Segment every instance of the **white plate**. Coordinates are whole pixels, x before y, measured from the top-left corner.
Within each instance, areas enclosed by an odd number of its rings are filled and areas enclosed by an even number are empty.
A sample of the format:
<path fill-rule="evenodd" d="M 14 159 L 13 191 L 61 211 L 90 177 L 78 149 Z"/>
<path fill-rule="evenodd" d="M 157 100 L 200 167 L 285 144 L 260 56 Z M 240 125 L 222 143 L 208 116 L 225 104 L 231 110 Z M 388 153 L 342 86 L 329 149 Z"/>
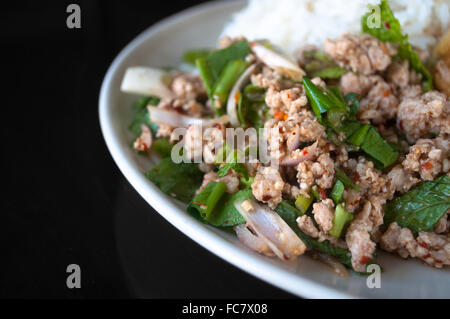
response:
<path fill-rule="evenodd" d="M 160 67 L 173 65 L 178 62 L 183 51 L 189 48 L 213 47 L 225 22 L 231 17 L 232 13 L 243 7 L 243 2 L 224 1 L 210 3 L 195 7 L 170 17 L 148 29 L 130 43 L 113 62 L 106 75 L 101 89 L 99 111 L 101 128 L 108 147 L 115 161 L 124 175 L 142 197 L 166 219 L 185 234 L 204 247 L 225 260 L 265 281 L 302 297 L 317 298 L 450 298 L 450 271 L 430 268 L 415 260 L 405 261 L 395 256 L 379 252 L 378 260 L 385 270 L 381 276 L 381 288 L 368 289 L 365 277 L 354 275 L 348 279 L 336 276 L 324 265 L 305 256 L 300 257 L 296 262 L 288 264 L 251 252 L 240 244 L 235 237 L 212 227 L 205 226 L 189 216 L 184 209 L 184 205 L 165 195 L 160 190 L 144 177 L 144 173 L 153 164 L 150 160 L 136 154 L 130 147 L 131 136 L 127 129 L 131 119 L 130 105 L 134 97 L 121 93 L 119 88 L 121 80 L 127 67 L 141 65 Z"/>

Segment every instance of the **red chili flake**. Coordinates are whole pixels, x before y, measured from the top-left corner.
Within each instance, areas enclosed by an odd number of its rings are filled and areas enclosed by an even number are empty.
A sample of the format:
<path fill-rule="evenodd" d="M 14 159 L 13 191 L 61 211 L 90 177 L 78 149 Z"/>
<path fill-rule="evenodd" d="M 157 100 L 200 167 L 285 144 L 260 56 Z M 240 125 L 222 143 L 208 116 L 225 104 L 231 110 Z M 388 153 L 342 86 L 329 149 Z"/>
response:
<path fill-rule="evenodd" d="M 269 195 L 264 195 L 262 199 L 265 203 L 266 202 L 269 201 L 272 197 Z"/>
<path fill-rule="evenodd" d="M 224 223 L 224 224 L 228 224 L 228 220 L 227 219 Z"/>
<path fill-rule="evenodd" d="M 424 248 L 428 248 L 428 245 L 426 243 L 422 242 L 418 242 L 418 245 Z"/>
<path fill-rule="evenodd" d="M 433 165 L 429 162 L 427 162 L 423 164 L 422 167 L 423 169 L 427 170 L 431 170 L 433 167 Z"/>
<path fill-rule="evenodd" d="M 356 182 L 360 180 L 360 175 L 356 172 L 355 172 L 353 177 L 353 181 Z"/>
<path fill-rule="evenodd" d="M 390 96 L 390 92 L 389 91 L 385 91 L 383 95 L 385 96 L 383 97 L 389 97 Z"/>
<path fill-rule="evenodd" d="M 324 190 L 320 188 L 318 188 L 319 195 L 322 200 L 323 200 L 327 199 L 327 196 Z"/>
<path fill-rule="evenodd" d="M 239 103 L 239 92 L 238 90 L 235 94 L 234 98 L 236 103 Z"/>
<path fill-rule="evenodd" d="M 302 151 L 303 155 L 307 156 L 306 155 L 308 154 L 308 150 L 304 150 Z"/>
<path fill-rule="evenodd" d="M 280 111 L 276 111 L 274 115 L 275 118 L 281 121 L 285 119 L 287 116 L 284 112 Z"/>
<path fill-rule="evenodd" d="M 360 263 L 364 265 L 368 263 L 371 259 L 371 258 L 367 256 L 363 256 L 362 258 L 361 256 Z"/>
<path fill-rule="evenodd" d="M 391 27 L 389 22 L 385 22 L 385 26 L 387 30 L 388 29 L 389 31 L 390 27 Z"/>
<path fill-rule="evenodd" d="M 421 258 L 426 259 L 432 256 L 428 253 L 429 254 L 427 254 Z"/>
<path fill-rule="evenodd" d="M 403 123 L 401 120 L 399 123 L 399 127 L 403 132 L 404 130 Z"/>
<path fill-rule="evenodd" d="M 438 263 L 443 263 L 443 261 L 439 259 L 435 259 L 435 262 Z"/>

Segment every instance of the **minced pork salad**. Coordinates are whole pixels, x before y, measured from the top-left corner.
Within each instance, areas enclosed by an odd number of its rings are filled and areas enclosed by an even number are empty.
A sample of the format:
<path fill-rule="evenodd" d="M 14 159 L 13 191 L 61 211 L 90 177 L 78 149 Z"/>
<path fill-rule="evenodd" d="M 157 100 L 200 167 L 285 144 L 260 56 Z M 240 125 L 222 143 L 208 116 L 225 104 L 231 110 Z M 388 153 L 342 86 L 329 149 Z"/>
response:
<path fill-rule="evenodd" d="M 367 15 L 362 18 L 362 35 L 344 34 L 339 38 L 326 40 L 322 49 L 302 43 L 294 59 L 267 41 L 249 41 L 244 38 L 222 38 L 218 50 L 191 50 L 185 53 L 183 61 L 194 65 L 195 73 L 139 67 L 127 69 L 122 86 L 122 91 L 144 95 L 133 105 L 135 118 L 129 129 L 137 136 L 132 146 L 142 154 L 155 153 L 162 158 L 145 175 L 165 193 L 187 204 L 187 212 L 203 222 L 235 233 L 241 242 L 251 250 L 288 261 L 306 253 L 330 265 L 338 274 L 347 275 L 347 268 L 360 273 L 366 272 L 367 265 L 376 263 L 376 247 L 404 258 L 418 258 L 428 265 L 440 268 L 450 264 L 450 162 L 449 158 L 450 140 L 450 32 L 443 37 L 436 48 L 428 52 L 411 46 L 386 1 L 381 1 L 381 27 L 369 28 Z M 232 128 L 255 129 L 260 143 L 248 138 L 238 147 L 228 141 L 226 131 Z M 267 158 L 250 156 L 250 149 L 266 147 Z M 191 161 L 174 161 L 174 153 Z M 184 128 L 185 135 L 175 134 L 178 128 Z M 183 145 L 175 151 L 175 145 Z"/>

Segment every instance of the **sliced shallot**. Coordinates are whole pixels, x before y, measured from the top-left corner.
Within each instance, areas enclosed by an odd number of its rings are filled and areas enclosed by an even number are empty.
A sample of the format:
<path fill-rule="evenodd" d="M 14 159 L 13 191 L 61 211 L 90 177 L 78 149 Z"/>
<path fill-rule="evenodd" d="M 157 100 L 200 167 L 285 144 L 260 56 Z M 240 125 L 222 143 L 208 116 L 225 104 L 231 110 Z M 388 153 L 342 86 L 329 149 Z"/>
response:
<path fill-rule="evenodd" d="M 235 231 L 238 238 L 244 245 L 250 249 L 258 252 L 268 256 L 274 256 L 274 254 L 264 239 L 251 232 L 245 224 L 242 224 L 234 227 Z"/>
<path fill-rule="evenodd" d="M 227 113 L 230 117 L 230 122 L 233 127 L 237 127 L 240 126 L 240 122 L 238 118 L 237 108 L 238 100 L 238 95 L 241 89 L 249 80 L 251 75 L 254 71 L 257 65 L 253 64 L 247 68 L 234 85 L 230 92 L 229 97 L 227 103 Z"/>
<path fill-rule="evenodd" d="M 263 205 L 257 204 L 254 200 L 250 200 L 254 210 L 250 212 L 248 212 L 241 207 L 243 200 L 239 200 L 234 203 L 235 208 L 239 211 L 246 221 L 248 226 L 254 231 L 259 238 L 263 239 L 275 254 L 281 259 L 287 261 L 295 259 L 298 255 L 302 255 L 306 251 L 306 246 L 294 232 L 278 214 L 267 207 Z"/>
<path fill-rule="evenodd" d="M 124 92 L 147 96 L 150 95 L 154 95 L 160 98 L 172 98 L 175 96 L 168 87 L 169 79 L 167 72 L 159 69 L 144 67 L 131 67 L 126 70 L 121 86 L 121 90 Z"/>
<path fill-rule="evenodd" d="M 148 107 L 149 112 L 150 116 L 150 120 L 157 123 L 162 123 L 168 125 L 172 127 L 187 127 L 190 125 L 200 125 L 204 127 L 212 126 L 214 124 L 225 124 L 229 122 L 230 116 L 228 115 L 224 115 L 218 118 L 207 119 L 201 118 L 196 118 L 184 115 L 181 114 L 175 111 L 168 110 L 155 107 Z"/>
<path fill-rule="evenodd" d="M 251 43 L 251 48 L 254 54 L 265 64 L 271 68 L 288 77 L 295 81 L 301 81 L 305 73 L 300 67 L 297 63 L 286 57 L 277 52 L 276 52 L 257 42 Z"/>

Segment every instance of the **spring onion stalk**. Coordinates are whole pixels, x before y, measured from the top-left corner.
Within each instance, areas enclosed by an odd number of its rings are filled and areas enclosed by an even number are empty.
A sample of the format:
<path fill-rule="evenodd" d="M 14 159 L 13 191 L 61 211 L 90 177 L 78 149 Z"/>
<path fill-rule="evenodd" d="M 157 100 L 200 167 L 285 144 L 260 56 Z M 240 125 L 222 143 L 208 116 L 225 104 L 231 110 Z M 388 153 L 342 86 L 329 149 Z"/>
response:
<path fill-rule="evenodd" d="M 311 189 L 311 193 L 313 196 L 317 201 L 321 201 L 321 198 L 318 190 L 318 186 L 316 185 L 314 185 Z"/>
<path fill-rule="evenodd" d="M 366 135 L 370 128 L 370 126 L 369 124 L 365 124 L 362 126 L 353 133 L 347 140 L 350 144 L 357 146 L 361 146 L 365 139 Z"/>
<path fill-rule="evenodd" d="M 252 185 L 254 181 L 254 177 L 250 177 L 246 178 L 245 177 L 241 177 L 240 180 L 241 185 L 243 185 L 245 187 L 251 187 L 251 185 Z"/>
<path fill-rule="evenodd" d="M 210 68 L 205 58 L 200 58 L 195 61 L 195 63 L 199 71 L 200 77 L 201 77 L 207 93 L 210 98 L 211 96 L 215 80 Z"/>
<path fill-rule="evenodd" d="M 344 190 L 344 184 L 338 179 L 334 185 L 332 190 L 331 193 L 331 197 L 336 204 L 339 204 L 342 200 L 342 198 Z"/>
<path fill-rule="evenodd" d="M 333 226 L 329 233 L 332 236 L 338 238 L 340 237 L 345 226 L 352 220 L 353 220 L 353 215 L 345 210 L 342 204 L 340 204 L 336 206 L 336 207 L 334 215 Z"/>
<path fill-rule="evenodd" d="M 247 66 L 247 62 L 240 60 L 234 60 L 229 62 L 221 73 L 215 85 L 213 92 L 213 105 L 217 108 L 221 108 L 226 103 L 230 91 L 243 72 L 244 72 Z"/>
<path fill-rule="evenodd" d="M 344 185 L 344 186 L 349 187 L 353 189 L 358 192 L 359 192 L 360 189 L 359 188 L 345 173 L 338 168 L 335 168 L 336 173 L 337 177 Z"/>
<path fill-rule="evenodd" d="M 310 196 L 308 197 L 304 195 L 301 195 L 296 199 L 295 204 L 296 208 L 300 211 L 302 215 L 305 214 L 311 205 L 313 201 L 313 196 Z"/>
<path fill-rule="evenodd" d="M 202 211 L 202 216 L 203 214 L 205 220 L 209 220 L 212 213 L 216 205 L 221 198 L 224 193 L 225 193 L 226 189 L 227 188 L 225 183 L 221 182 L 216 182 L 211 193 L 210 194 L 206 202 L 206 206 Z"/>

